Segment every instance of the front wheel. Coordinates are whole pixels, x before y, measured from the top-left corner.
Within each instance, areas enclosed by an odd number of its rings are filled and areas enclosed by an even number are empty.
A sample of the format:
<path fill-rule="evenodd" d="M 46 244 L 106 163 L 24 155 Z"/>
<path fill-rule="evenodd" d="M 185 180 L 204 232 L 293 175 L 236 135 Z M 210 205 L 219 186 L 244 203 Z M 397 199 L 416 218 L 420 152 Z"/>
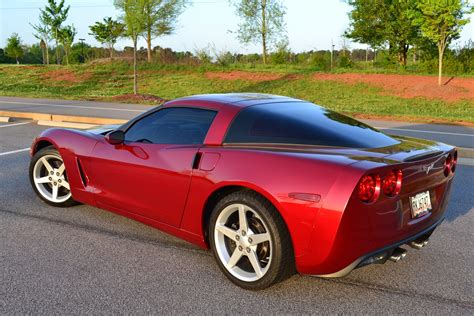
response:
<path fill-rule="evenodd" d="M 29 169 L 29 176 L 31 184 L 36 194 L 45 202 L 51 205 L 59 207 L 66 207 L 76 204 L 72 197 L 68 178 L 63 160 L 58 152 L 55 148 L 50 146 L 39 150 L 32 158 Z"/>
<path fill-rule="evenodd" d="M 290 276 L 294 270 L 294 263 L 292 245 L 286 226 L 276 208 L 260 195 L 250 191 L 240 191 L 224 197 L 216 206 L 210 218 L 209 232 L 210 244 L 220 268 L 229 279 L 236 284 L 246 289 L 257 290 L 266 288 Z"/>

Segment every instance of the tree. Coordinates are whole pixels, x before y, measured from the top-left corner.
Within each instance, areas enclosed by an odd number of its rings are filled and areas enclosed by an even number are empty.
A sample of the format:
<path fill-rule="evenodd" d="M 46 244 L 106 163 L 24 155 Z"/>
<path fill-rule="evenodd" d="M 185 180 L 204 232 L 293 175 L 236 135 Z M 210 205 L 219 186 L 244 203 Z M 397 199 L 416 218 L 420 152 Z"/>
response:
<path fill-rule="evenodd" d="M 237 14 L 242 20 L 237 31 L 239 41 L 245 44 L 254 43 L 262 43 L 263 63 L 266 64 L 267 60 L 269 46 L 277 42 L 284 37 L 285 27 L 284 16 L 286 12 L 284 7 L 280 0 L 235 0 L 234 4 Z"/>
<path fill-rule="evenodd" d="M 344 36 L 358 42 L 370 45 L 373 48 L 377 48 L 383 45 L 386 40 L 383 32 L 384 24 L 382 20 L 378 18 L 380 13 L 378 6 L 374 5 L 374 3 L 369 1 L 349 1 L 349 4 L 355 8 L 348 14 L 351 22 L 350 27 L 344 34 Z"/>
<path fill-rule="evenodd" d="M 109 50 L 110 54 L 110 58 L 113 59 L 114 46 L 119 38 L 124 34 L 125 26 L 123 23 L 114 20 L 110 17 L 103 18 L 103 22 L 97 22 L 89 27 L 91 31 L 90 35 L 94 36 L 95 39 L 102 44 L 107 46 Z"/>
<path fill-rule="evenodd" d="M 60 41 L 63 46 L 65 54 L 66 60 L 66 64 L 69 65 L 69 55 L 71 47 L 74 41 L 75 36 L 77 32 L 74 26 L 69 26 L 69 25 L 64 27 L 59 30 L 59 37 Z"/>
<path fill-rule="evenodd" d="M 368 44 L 375 48 L 385 44 L 389 44 L 389 50 L 393 55 L 397 55 L 398 61 L 401 65 L 406 66 L 409 47 L 414 43 L 419 36 L 418 28 L 413 25 L 413 19 L 410 14 L 416 7 L 416 0 L 374 0 L 370 1 L 364 0 L 349 0 L 348 3 L 354 8 L 349 14 L 351 23 L 349 28 L 346 32 L 346 36 L 358 42 Z"/>
<path fill-rule="evenodd" d="M 40 44 L 45 58 L 43 58 L 43 64 L 45 64 L 49 65 L 49 43 L 51 38 L 50 37 L 50 32 L 48 25 L 43 21 L 42 20 L 40 15 L 40 23 L 36 25 L 30 24 L 36 32 L 33 35 L 39 40 L 40 40 Z"/>
<path fill-rule="evenodd" d="M 427 0 L 420 0 L 416 3 L 419 10 L 414 12 L 414 24 L 420 27 L 422 36 L 437 44 L 438 50 L 438 84 L 442 86 L 442 77 L 443 59 L 446 48 L 452 40 L 459 38 L 460 32 L 463 26 L 469 22 L 470 18 L 464 18 L 465 15 L 474 11 L 474 7 L 469 6 L 468 2 L 463 0 L 439 0 L 435 1 Z"/>
<path fill-rule="evenodd" d="M 151 50 L 152 52 L 151 44 L 153 39 L 160 36 L 172 34 L 175 28 L 175 24 L 178 17 L 183 11 L 186 4 L 186 0 L 144 0 L 145 26 L 145 37 L 147 44 L 147 58 L 148 62 L 151 62 Z"/>
<path fill-rule="evenodd" d="M 60 0 L 59 4 L 56 3 L 56 0 L 48 0 L 48 5 L 44 9 L 40 9 L 40 21 L 45 25 L 47 25 L 51 33 L 52 38 L 54 38 L 56 43 L 56 60 L 59 65 L 60 63 L 60 56 L 59 45 L 58 45 L 61 40 L 60 33 L 62 25 L 67 18 L 70 6 L 64 6 L 64 0 Z"/>
<path fill-rule="evenodd" d="M 123 12 L 123 16 L 121 17 L 126 27 L 125 34 L 132 39 L 133 45 L 133 58 L 134 80 L 134 94 L 138 94 L 137 57 L 137 45 L 138 39 L 145 31 L 145 18 L 146 20 L 145 11 L 145 0 L 115 0 L 114 2 L 115 6 Z"/>
<path fill-rule="evenodd" d="M 17 33 L 13 33 L 7 40 L 7 45 L 5 48 L 5 52 L 6 56 L 13 58 L 15 58 L 17 64 L 19 64 L 19 58 L 23 57 L 24 52 L 22 47 L 21 40 L 18 34 Z"/>

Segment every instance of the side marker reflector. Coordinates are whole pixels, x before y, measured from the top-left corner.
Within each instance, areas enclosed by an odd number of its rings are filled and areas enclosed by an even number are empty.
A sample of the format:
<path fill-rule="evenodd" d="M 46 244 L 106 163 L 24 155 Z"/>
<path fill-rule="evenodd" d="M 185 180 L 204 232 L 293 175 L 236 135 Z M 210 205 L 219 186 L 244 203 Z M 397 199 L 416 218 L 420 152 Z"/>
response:
<path fill-rule="evenodd" d="M 288 197 L 295 199 L 304 201 L 311 202 L 315 203 L 320 201 L 321 197 L 319 194 L 303 193 L 289 193 Z"/>

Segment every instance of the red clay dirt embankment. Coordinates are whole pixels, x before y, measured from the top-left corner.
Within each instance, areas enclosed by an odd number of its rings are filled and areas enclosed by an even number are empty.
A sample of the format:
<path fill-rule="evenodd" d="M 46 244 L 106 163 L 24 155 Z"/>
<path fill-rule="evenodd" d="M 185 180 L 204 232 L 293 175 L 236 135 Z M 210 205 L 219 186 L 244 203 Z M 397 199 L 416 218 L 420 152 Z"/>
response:
<path fill-rule="evenodd" d="M 406 75 L 388 74 L 360 74 L 354 73 L 332 74 L 317 73 L 313 76 L 314 80 L 327 80 L 341 82 L 348 84 L 352 84 L 363 83 L 384 89 L 383 94 L 398 96 L 404 98 L 424 97 L 430 99 L 440 99 L 453 102 L 465 99 L 470 100 L 474 100 L 474 78 L 445 77 L 443 86 L 438 86 L 437 81 L 437 77 L 433 76 Z"/>

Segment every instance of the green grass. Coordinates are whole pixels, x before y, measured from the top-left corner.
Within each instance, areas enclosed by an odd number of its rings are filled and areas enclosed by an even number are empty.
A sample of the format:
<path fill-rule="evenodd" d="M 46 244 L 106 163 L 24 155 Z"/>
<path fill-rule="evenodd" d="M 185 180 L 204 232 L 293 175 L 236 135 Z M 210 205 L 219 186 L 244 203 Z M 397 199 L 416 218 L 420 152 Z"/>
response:
<path fill-rule="evenodd" d="M 212 65 L 196 67 L 181 65 L 140 65 L 139 91 L 144 94 L 152 94 L 167 99 L 171 99 L 188 95 L 207 93 L 246 92 L 260 92 L 291 96 L 307 100 L 350 115 L 374 117 L 388 117 L 418 121 L 431 121 L 474 124 L 474 100 L 466 100 L 455 102 L 447 102 L 440 100 L 429 100 L 422 98 L 406 99 L 381 93 L 381 89 L 364 84 L 347 84 L 331 81 L 316 81 L 311 78 L 313 72 L 305 68 L 282 66 L 262 66 L 250 67 L 241 66 L 221 67 Z M 61 66 L 30 66 L 0 65 L 0 96 L 19 96 L 28 97 L 110 101 L 114 96 L 132 93 L 132 75 L 131 68 L 127 63 L 117 62 L 115 64 L 81 65 L 67 67 Z M 205 76 L 207 71 L 216 72 L 237 70 L 283 74 L 282 79 L 256 82 L 241 80 L 231 80 L 209 79 Z M 72 72 L 75 82 L 64 82 L 44 77 L 57 72 Z M 298 79 L 285 77 L 285 75 L 298 74 Z"/>

